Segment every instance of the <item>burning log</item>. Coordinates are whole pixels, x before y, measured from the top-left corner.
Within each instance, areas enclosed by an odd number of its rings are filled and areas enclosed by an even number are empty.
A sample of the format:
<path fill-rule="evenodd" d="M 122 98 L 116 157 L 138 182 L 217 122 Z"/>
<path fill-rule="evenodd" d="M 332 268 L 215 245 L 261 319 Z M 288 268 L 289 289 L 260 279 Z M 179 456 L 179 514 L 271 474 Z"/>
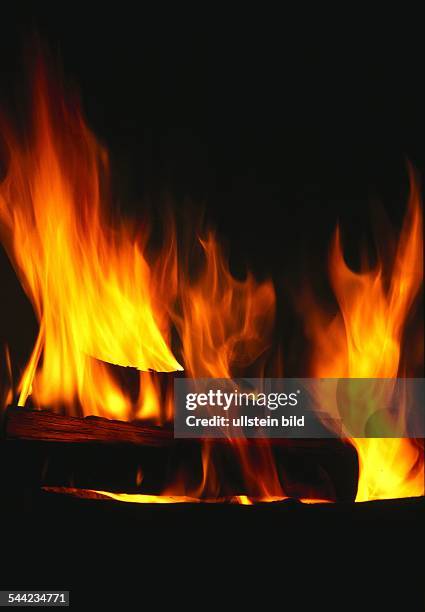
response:
<path fill-rule="evenodd" d="M 10 407 L 6 410 L 4 429 L 6 439 L 30 440 L 44 442 L 79 443 L 91 442 L 104 443 L 114 443 L 133 444 L 157 447 L 169 445 L 173 439 L 173 434 L 171 430 L 152 426 L 146 426 L 139 423 L 118 421 L 92 416 L 82 418 L 65 416 L 44 410 L 40 411 Z"/>
<path fill-rule="evenodd" d="M 160 494 L 182 474 L 194 482 L 188 483 L 188 489 L 203 480 L 202 453 L 207 443 L 212 463 L 219 472 L 227 475 L 215 494 L 225 496 L 250 494 L 255 497 L 256 481 L 248 485 L 240 466 L 240 440 L 237 447 L 227 440 L 218 440 L 174 439 L 172 430 L 133 422 L 112 421 L 96 417 L 77 418 L 65 416 L 46 411 L 36 411 L 13 407 L 6 410 L 3 442 L 0 446 L 2 465 L 14 466 L 10 473 L 5 473 L 7 487 L 34 489 L 43 486 L 60 486 L 133 493 Z M 315 498 L 352 501 L 356 493 L 358 473 L 358 461 L 355 449 L 349 444 L 337 439 L 320 440 L 288 439 L 248 439 L 243 442 L 245 456 L 255 465 L 261 465 L 265 457 L 269 457 L 279 473 L 283 489 L 288 496 L 303 498 Z"/>

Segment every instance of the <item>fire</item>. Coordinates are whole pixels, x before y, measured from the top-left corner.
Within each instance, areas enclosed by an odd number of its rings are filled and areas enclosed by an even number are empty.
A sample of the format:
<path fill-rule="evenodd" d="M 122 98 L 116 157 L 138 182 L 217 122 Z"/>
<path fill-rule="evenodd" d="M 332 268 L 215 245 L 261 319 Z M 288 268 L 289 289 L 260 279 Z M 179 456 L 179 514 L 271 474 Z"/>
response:
<path fill-rule="evenodd" d="M 7 176 L 0 188 L 0 221 L 2 237 L 18 275 L 33 305 L 40 324 L 38 337 L 20 383 L 19 405 L 24 406 L 29 396 L 36 406 L 72 412 L 79 406 L 83 413 L 123 419 L 140 418 L 161 424 L 173 417 L 172 394 L 162 392 L 154 372 L 170 372 L 183 369 L 170 347 L 170 326 L 174 325 L 180 338 L 182 360 L 189 376 L 230 378 L 241 368 L 261 359 L 269 345 L 274 318 L 275 294 L 271 281 L 257 282 L 249 272 L 244 280 L 237 280 L 231 274 L 214 234 L 210 231 L 195 241 L 198 254 L 186 253 L 177 266 L 177 243 L 174 230 L 169 230 L 162 250 L 155 260 L 147 256 L 148 229 L 113 217 L 108 206 L 108 157 L 84 123 L 78 106 L 68 104 L 61 90 L 57 91 L 48 78 L 44 67 L 39 67 L 35 80 L 34 96 L 35 100 L 32 138 L 24 147 L 8 132 L 10 156 Z M 248 454 L 243 445 L 235 444 L 234 452 L 241 462 L 248 490 L 257 495 L 284 496 L 270 451 L 265 444 L 254 454 Z M 188 491 L 187 474 L 179 475 L 163 494 L 179 492 L 197 497 L 219 495 L 220 483 L 211 454 L 213 445 L 204 443 L 202 454 L 202 474 L 200 482 Z M 138 398 L 134 401 L 113 376 L 108 363 L 140 369 Z M 262 478 L 258 479 L 257 462 L 264 466 Z M 199 260 L 198 269 L 188 270 L 193 262 Z"/>
<path fill-rule="evenodd" d="M 60 93 L 56 97 L 43 69 L 39 69 L 35 83 L 34 131 L 30 141 L 25 147 L 19 144 L 9 135 L 9 171 L 0 191 L 0 218 L 3 241 L 40 322 L 39 336 L 21 383 L 20 405 L 24 405 L 30 393 L 36 404 L 53 408 L 63 406 L 72 411 L 79 401 L 84 413 L 124 418 L 131 417 L 131 403 L 111 376 L 105 362 L 146 370 L 173 371 L 182 369 L 172 352 L 169 343 L 169 327 L 164 306 L 172 296 L 176 284 L 170 275 L 166 286 L 160 279 L 171 270 L 169 250 L 150 266 L 143 251 L 149 231 L 143 226 L 137 233 L 130 223 L 111 218 L 107 206 L 108 157 L 83 122 L 79 109 L 66 104 Z"/>
<path fill-rule="evenodd" d="M 204 264 L 195 281 L 184 282 L 191 275 L 183 274 L 181 289 L 182 315 L 176 322 L 182 341 L 184 363 L 189 375 L 195 378 L 234 378 L 240 369 L 257 361 L 257 373 L 261 373 L 261 358 L 269 347 L 275 312 L 275 294 L 271 280 L 258 284 L 250 274 L 243 280 L 238 280 L 233 277 L 213 235 L 209 234 L 206 240 L 200 241 Z M 242 440 L 231 440 L 234 454 L 242 469 L 245 490 L 255 497 L 285 497 L 269 444 L 264 444 L 255 449 L 248 449 Z M 222 484 L 216 472 L 214 461 L 211 457 L 213 446 L 208 440 L 202 447 L 203 478 L 199 486 L 191 495 L 218 495 Z M 176 482 L 170 489 L 175 490 Z"/>
<path fill-rule="evenodd" d="M 208 377 L 229 378 L 235 375 L 235 369 L 252 363 L 265 352 L 270 343 L 270 336 L 274 320 L 275 302 L 275 294 L 271 280 L 258 284 L 250 274 L 243 280 L 238 280 L 233 277 L 213 235 L 210 233 L 206 240 L 201 240 L 200 244 L 205 263 L 196 281 L 184 281 L 191 276 L 183 272 L 181 281 L 182 317 L 176 321 L 182 341 L 184 364 L 190 375 L 196 378 Z"/>
<path fill-rule="evenodd" d="M 349 269 L 344 259 L 340 233 L 338 228 L 331 248 L 329 264 L 331 283 L 341 311 L 329 322 L 314 306 L 313 312 L 308 308 L 307 329 L 314 346 L 312 361 L 312 373 L 313 377 L 336 378 L 391 378 L 408 376 L 414 364 L 401 362 L 401 350 L 404 330 L 409 311 L 421 287 L 423 272 L 422 247 L 422 218 L 418 182 L 410 169 L 410 195 L 406 214 L 393 261 L 380 260 L 374 269 L 364 269 L 357 273 Z M 416 440 L 384 438 L 352 439 L 359 455 L 360 471 L 357 501 L 424 495 L 424 468 L 423 451 Z M 330 406 L 331 398 L 322 398 L 324 405 Z"/>
<path fill-rule="evenodd" d="M 33 133 L 26 144 L 19 143 L 8 129 L 3 130 L 9 147 L 8 174 L 0 186 L 0 232 L 5 247 L 39 320 L 39 333 L 19 385 L 19 406 L 24 406 L 30 396 L 35 406 L 120 419 L 145 419 L 161 424 L 173 418 L 172 391 L 162 389 L 157 374 L 183 370 L 191 377 L 232 378 L 240 375 L 263 376 L 271 348 L 276 305 L 275 289 L 271 280 L 258 281 L 248 272 L 243 280 L 235 278 L 213 232 L 205 232 L 178 248 L 175 226 L 169 219 L 162 247 L 154 254 L 149 247 L 150 227 L 113 216 L 109 203 L 107 155 L 85 124 L 78 106 L 66 102 L 62 91 L 51 83 L 44 68 L 39 68 L 35 80 Z M 411 193 L 405 220 L 393 259 L 382 256 L 375 268 L 353 272 L 344 260 L 340 229 L 336 231 L 330 254 L 330 279 L 340 310 L 330 321 L 316 304 L 303 304 L 307 331 L 313 346 L 310 374 L 314 377 L 337 378 L 392 378 L 409 375 L 414 366 L 402 357 L 403 336 L 408 315 L 422 283 L 422 220 L 418 185 L 411 171 Z M 229 500 L 241 504 L 287 499 L 271 445 L 233 440 L 231 450 L 241 472 L 241 495 L 229 495 L 218 468 L 213 441 L 203 443 L 199 483 L 188 485 L 188 471 L 176 475 L 160 497 L 92 492 L 115 499 L 145 503 L 166 503 Z M 417 441 L 406 439 L 352 439 L 361 461 L 357 501 L 423 495 L 423 454 Z M 138 369 L 138 393 L 132 395 L 112 372 L 111 364 Z M 323 412 L 335 413 L 334 398 L 319 398 Z M 282 376 L 281 362 L 276 358 L 272 374 Z M 11 401 L 13 384 L 4 397 Z M 170 340 L 175 329 L 180 343 Z"/>

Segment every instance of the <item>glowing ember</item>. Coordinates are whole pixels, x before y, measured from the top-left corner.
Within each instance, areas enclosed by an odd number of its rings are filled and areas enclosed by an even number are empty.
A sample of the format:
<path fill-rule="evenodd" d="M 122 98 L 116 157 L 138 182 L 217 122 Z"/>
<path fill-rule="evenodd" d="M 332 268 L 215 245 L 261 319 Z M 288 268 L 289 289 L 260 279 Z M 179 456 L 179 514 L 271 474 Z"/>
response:
<path fill-rule="evenodd" d="M 63 494 L 86 499 L 111 499 L 122 502 L 144 504 L 163 504 L 192 503 L 197 504 L 226 503 L 242 505 L 253 505 L 256 503 L 280 502 L 292 499 L 287 497 L 265 498 L 250 498 L 244 495 L 210 499 L 204 498 L 183 496 L 136 494 L 118 493 L 96 490 L 69 488 L 67 487 L 43 487 L 43 490 L 47 492 Z M 306 499 L 302 498 L 297 500 L 302 503 L 311 504 L 330 503 L 329 500 L 315 499 Z"/>

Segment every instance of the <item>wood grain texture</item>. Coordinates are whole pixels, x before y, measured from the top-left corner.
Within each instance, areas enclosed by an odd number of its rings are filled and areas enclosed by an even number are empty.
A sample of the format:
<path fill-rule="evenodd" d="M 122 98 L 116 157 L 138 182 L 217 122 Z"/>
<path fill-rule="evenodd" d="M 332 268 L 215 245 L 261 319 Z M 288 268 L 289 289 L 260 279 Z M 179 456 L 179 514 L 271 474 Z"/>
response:
<path fill-rule="evenodd" d="M 170 445 L 173 440 L 173 434 L 171 430 L 158 427 L 144 425 L 137 423 L 112 420 L 93 416 L 82 418 L 65 416 L 45 410 L 38 411 L 21 408 L 8 407 L 5 417 L 4 429 L 6 439 L 35 440 L 48 442 L 79 443 L 89 442 L 106 443 L 117 443 L 132 444 L 157 447 Z"/>

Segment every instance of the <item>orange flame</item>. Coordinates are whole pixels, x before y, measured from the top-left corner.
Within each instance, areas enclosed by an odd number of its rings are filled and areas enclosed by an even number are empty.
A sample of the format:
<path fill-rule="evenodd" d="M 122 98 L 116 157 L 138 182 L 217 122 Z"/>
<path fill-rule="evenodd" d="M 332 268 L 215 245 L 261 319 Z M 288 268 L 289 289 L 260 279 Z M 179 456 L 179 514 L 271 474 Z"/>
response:
<path fill-rule="evenodd" d="M 400 359 L 403 333 L 410 308 L 421 286 L 423 273 L 422 246 L 422 220 L 419 187 L 412 170 L 410 170 L 410 196 L 406 214 L 393 262 L 380 261 L 374 269 L 365 269 L 359 273 L 350 270 L 344 260 L 339 228 L 336 232 L 330 255 L 330 273 L 331 283 L 341 311 L 329 323 L 317 308 L 308 309 L 307 329 L 315 347 L 312 362 L 312 376 L 328 378 L 392 378 L 409 374 L 409 364 L 400 365 Z M 424 469 L 423 454 L 416 440 L 387 438 L 352 439 L 359 455 L 360 472 L 357 501 L 424 495 Z M 321 398 L 329 413 L 332 398 Z"/>
<path fill-rule="evenodd" d="M 274 320 L 275 298 L 273 284 L 269 281 L 258 284 L 250 274 L 243 280 L 237 280 L 233 277 L 213 235 L 210 233 L 206 240 L 200 240 L 205 263 L 196 282 L 186 281 L 189 275 L 185 274 L 181 280 L 182 317 L 176 321 L 182 340 L 184 364 L 190 375 L 196 378 L 208 377 L 229 378 L 235 375 L 235 368 L 252 363 L 266 350 L 270 342 L 270 334 Z"/>
<path fill-rule="evenodd" d="M 167 287 L 152 278 L 169 269 L 169 254 L 166 250 L 162 261 L 155 262 L 155 275 L 144 254 L 147 230 L 137 236 L 130 224 L 108 218 L 105 202 L 104 185 L 108 177 L 107 157 L 84 123 L 78 109 L 66 105 L 62 98 L 53 96 L 43 70 L 38 71 L 35 89 L 34 134 L 30 144 L 24 148 L 11 140 L 9 171 L 0 191 L 0 218 L 2 234 L 11 258 L 40 321 L 39 336 L 21 383 L 20 405 L 24 405 L 30 392 L 37 404 L 53 407 L 65 404 L 73 411 L 77 398 L 86 413 L 125 418 L 130 416 L 130 402 L 112 378 L 106 365 L 93 359 L 145 370 L 171 371 L 182 369 L 172 353 L 168 341 L 168 325 L 163 306 L 171 295 L 157 295 Z M 173 291 L 173 278 L 168 278 L 168 292 Z"/>
<path fill-rule="evenodd" d="M 181 284 L 182 316 L 176 322 L 182 341 L 184 364 L 190 375 L 196 378 L 234 378 L 240 369 L 253 364 L 259 376 L 262 372 L 261 357 L 269 347 L 275 312 L 275 294 L 272 282 L 268 280 L 258 284 L 250 274 L 243 280 L 238 280 L 233 277 L 212 233 L 200 242 L 205 263 L 195 282 L 185 281 L 191 276 L 184 273 Z M 285 497 L 269 444 L 263 444 L 256 448 L 247 448 L 243 440 L 231 440 L 235 455 L 242 468 L 244 488 L 252 496 L 264 498 Z M 210 441 L 204 444 L 202 457 L 203 471 L 202 481 L 196 491 L 191 491 L 189 495 L 219 495 L 220 482 L 211 457 L 214 446 Z"/>

